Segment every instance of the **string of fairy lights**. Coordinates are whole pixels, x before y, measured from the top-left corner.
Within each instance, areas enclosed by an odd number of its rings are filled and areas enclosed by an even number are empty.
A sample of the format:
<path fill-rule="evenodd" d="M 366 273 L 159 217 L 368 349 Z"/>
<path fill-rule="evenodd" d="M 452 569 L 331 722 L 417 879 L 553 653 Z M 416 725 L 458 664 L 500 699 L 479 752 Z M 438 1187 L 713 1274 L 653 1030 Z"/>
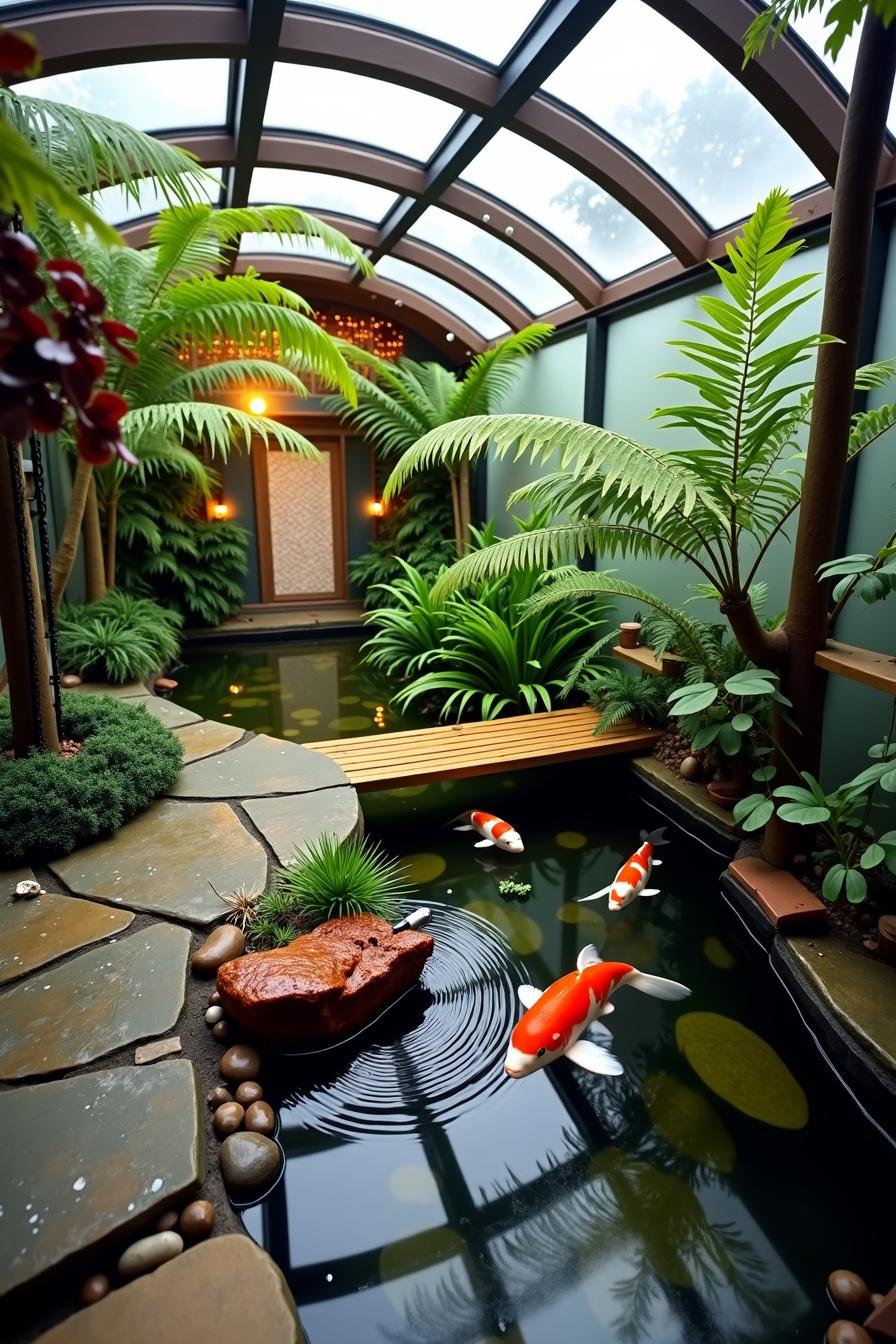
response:
<path fill-rule="evenodd" d="M 350 310 L 321 308 L 313 314 L 319 326 L 331 336 L 349 342 L 357 348 L 367 351 L 384 360 L 395 360 L 405 353 L 405 331 L 388 320 L 360 312 Z M 247 358 L 258 358 L 279 361 L 281 352 L 279 333 L 262 330 L 253 338 L 241 341 L 216 335 L 209 343 L 199 341 L 187 343 L 181 348 L 178 357 L 181 362 L 191 367 L 198 365 Z"/>

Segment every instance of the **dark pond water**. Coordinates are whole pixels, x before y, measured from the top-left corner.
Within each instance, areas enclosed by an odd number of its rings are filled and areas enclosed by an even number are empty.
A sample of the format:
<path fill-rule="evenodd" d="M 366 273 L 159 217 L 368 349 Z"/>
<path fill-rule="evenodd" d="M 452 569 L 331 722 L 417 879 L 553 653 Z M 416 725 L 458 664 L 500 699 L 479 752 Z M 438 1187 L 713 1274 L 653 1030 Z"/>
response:
<path fill-rule="evenodd" d="M 279 1109 L 285 1175 L 264 1201 L 242 1213 L 249 1233 L 271 1252 L 287 1276 L 311 1344 L 473 1344 L 503 1340 L 521 1344 L 819 1344 L 833 1315 L 823 1287 L 832 1267 L 853 1267 L 883 1290 L 892 1278 L 889 1238 L 879 1235 L 878 1191 L 893 1186 L 893 1153 L 826 1069 L 788 1000 L 720 898 L 717 861 L 676 834 L 663 852 L 659 897 L 610 915 L 604 903 L 578 906 L 574 899 L 605 885 L 637 844 L 639 828 L 656 824 L 631 795 L 623 763 L 609 761 L 364 796 L 369 831 L 409 863 L 423 902 L 433 907 L 436 948 L 421 986 L 386 1015 L 358 1045 L 323 1058 L 282 1060 L 265 1075 L 266 1094 Z M 514 991 L 524 980 L 543 987 L 573 968 L 578 950 L 595 941 L 603 956 L 688 983 L 692 998 L 667 1004 L 622 987 L 610 1022 L 623 1077 L 595 1077 L 564 1061 L 524 1080 L 508 1080 L 501 1069 L 510 1032 L 521 1011 Z M 519 827 L 527 846 L 520 858 L 474 850 L 471 835 L 444 830 L 444 822 L 466 807 L 486 807 Z M 316 702 L 310 684 L 286 681 L 281 648 L 240 654 L 249 671 L 275 667 L 296 696 L 276 709 L 267 689 L 269 731 Z M 305 646 L 300 658 L 336 658 L 339 680 L 319 703 L 326 737 L 341 695 L 353 695 L 350 645 Z M 505 877 L 532 886 L 526 899 L 505 900 L 498 887 Z M 179 674 L 186 704 L 203 679 L 197 664 Z M 231 674 L 209 662 L 206 675 Z"/>

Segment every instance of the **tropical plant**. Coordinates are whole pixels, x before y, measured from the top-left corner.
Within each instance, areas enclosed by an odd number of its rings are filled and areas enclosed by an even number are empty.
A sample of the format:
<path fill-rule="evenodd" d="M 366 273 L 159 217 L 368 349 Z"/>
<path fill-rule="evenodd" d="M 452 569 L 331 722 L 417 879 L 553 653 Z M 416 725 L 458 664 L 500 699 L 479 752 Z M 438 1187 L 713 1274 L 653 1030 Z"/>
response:
<path fill-rule="evenodd" d="M 621 667 L 609 666 L 601 669 L 587 669 L 579 682 L 580 687 L 587 692 L 590 704 L 600 711 L 600 720 L 595 730 L 595 737 L 608 732 L 625 719 L 631 718 L 647 726 L 662 726 L 669 717 L 667 698 L 674 685 L 669 679 L 632 673 Z"/>
<path fill-rule="evenodd" d="M 278 946 L 290 941 L 300 933 L 328 919 L 349 915 L 370 914 L 393 922 L 398 916 L 398 899 L 410 894 L 411 888 L 401 877 L 402 870 L 397 861 L 387 858 L 380 846 L 367 839 L 352 837 L 342 842 L 330 834 L 324 834 L 298 851 L 290 864 L 278 870 L 275 888 L 259 897 L 246 922 L 249 937 L 255 945 Z"/>
<path fill-rule="evenodd" d="M 103 284 L 120 315 L 140 332 L 135 348 L 138 364 L 110 361 L 106 380 L 127 397 L 130 409 L 121 424 L 126 442 L 137 459 L 185 444 L 202 444 L 211 456 L 225 460 L 233 447 L 249 448 L 253 440 L 316 459 L 318 451 L 302 434 L 279 422 L 211 399 L 241 386 L 266 386 L 300 395 L 307 394 L 299 372 L 309 370 L 337 386 L 349 401 L 355 396 L 350 372 L 335 342 L 315 322 L 305 299 L 249 269 L 245 274 L 225 274 L 227 255 L 244 231 L 271 232 L 281 237 L 315 237 L 340 259 L 357 262 L 367 274 L 371 265 L 341 233 L 295 207 L 269 206 L 215 211 L 203 203 L 164 210 L 142 252 L 126 248 L 104 249 L 54 221 L 44 220 L 40 239 L 49 250 L 70 249 L 86 270 Z M 92 475 L 91 466 L 79 462 L 65 524 L 54 564 L 54 595 L 63 592 L 72 568 Z M 114 586 L 118 506 L 125 474 L 114 462 L 97 474 L 96 487 L 106 533 L 105 582 Z M 223 337 L 246 349 L 260 342 L 262 332 L 277 334 L 281 361 L 250 357 L 190 366 L 182 357 Z"/>
<path fill-rule="evenodd" d="M 376 610 L 364 616 L 366 624 L 375 626 L 377 632 L 363 646 L 364 659 L 369 665 L 402 680 L 420 673 L 440 651 L 443 637 L 448 629 L 444 598 L 436 602 L 432 597 L 430 580 L 410 563 L 399 558 L 400 575 L 392 583 L 377 585 L 376 591 L 383 594 L 387 601 L 378 601 Z"/>
<path fill-rule="evenodd" d="M 824 48 L 835 60 L 846 41 L 869 9 L 886 28 L 896 17 L 896 0 L 834 0 L 834 4 L 826 0 L 769 0 L 751 23 L 744 38 L 745 66 L 750 59 L 760 56 L 770 35 L 773 46 L 792 21 L 814 11 L 826 10 L 824 21 L 828 31 Z"/>
<path fill-rule="evenodd" d="M 766 792 L 750 794 L 735 806 L 734 817 L 746 831 L 756 830 L 767 821 L 775 809 L 783 820 L 795 825 L 820 830 L 827 842 L 825 847 L 812 853 L 815 860 L 828 866 L 822 885 L 823 898 L 833 903 L 844 890 L 848 902 L 856 904 L 865 900 L 868 892 L 867 873 L 885 869 L 896 876 L 896 829 L 881 833 L 871 823 L 877 788 L 896 795 L 896 703 L 895 699 L 890 724 L 883 740 L 869 748 L 868 756 L 874 763 L 850 780 L 826 793 L 815 776 L 807 771 L 800 772 L 803 784 L 785 784 L 771 788 L 776 769 L 771 764 L 753 775 L 766 785 Z"/>
<path fill-rule="evenodd" d="M 58 624 L 60 664 L 66 670 L 96 680 L 119 683 L 145 678 L 165 667 L 177 656 L 182 618 L 179 613 L 165 608 L 150 599 L 118 590 L 112 590 L 93 603 L 62 607 Z"/>
<path fill-rule="evenodd" d="M 441 568 L 456 556 L 455 544 L 451 536 L 452 526 L 450 493 L 446 490 L 444 472 L 437 470 L 423 473 L 414 480 L 413 487 L 395 499 L 383 518 L 377 522 L 376 538 L 364 553 L 349 563 L 349 578 L 362 590 L 366 604 L 382 605 L 390 600 L 389 592 L 383 587 L 401 576 L 403 560 L 431 583 Z M 380 453 L 376 467 L 379 491 L 385 483 L 383 457 Z"/>
<path fill-rule="evenodd" d="M 401 358 L 392 363 L 364 351 L 341 347 L 352 365 L 356 401 L 348 401 L 342 392 L 325 400 L 325 406 L 365 437 L 387 461 L 408 450 L 429 431 L 473 415 L 489 415 L 512 387 L 524 359 L 543 345 L 553 329 L 549 324 L 534 323 L 477 356 L 461 378 L 442 365 Z M 469 481 L 469 461 L 463 454 L 443 454 L 437 463 L 448 470 L 456 556 L 462 555 L 472 520 Z M 407 488 L 393 494 L 393 501 L 401 497 L 400 512 L 407 508 Z M 368 367 L 371 377 L 359 371 Z M 410 536 L 423 536 L 417 530 Z"/>
<path fill-rule="evenodd" d="M 818 576 L 820 583 L 839 578 L 832 591 L 831 595 L 834 605 L 831 614 L 830 625 L 832 630 L 837 618 L 848 600 L 854 595 L 858 595 L 866 604 L 871 605 L 883 600 L 896 590 L 896 533 L 893 533 L 887 542 L 876 554 L 856 553 L 827 562 L 819 567 Z"/>
<path fill-rule="evenodd" d="M 651 594 L 625 587 L 613 572 L 570 571 L 570 561 L 591 554 L 687 559 L 712 589 L 743 651 L 755 664 L 781 671 L 785 693 L 799 673 L 799 721 L 805 740 L 790 746 L 791 754 L 804 760 L 817 756 L 821 706 L 814 678 L 814 653 L 821 640 L 808 650 L 804 627 L 791 613 L 771 632 L 760 623 L 749 590 L 769 548 L 799 507 L 802 485 L 798 434 L 810 420 L 818 392 L 794 372 L 833 338 L 815 333 L 773 345 L 775 331 L 810 298 L 808 274 L 780 280 L 781 267 L 800 249 L 800 241 L 784 241 L 793 219 L 787 194 L 776 189 L 762 202 L 728 250 L 730 266 L 711 263 L 727 297 L 700 296 L 701 318 L 687 321 L 700 338 L 672 342 L 690 366 L 666 375 L 696 389 L 700 401 L 660 407 L 654 414 L 665 426 L 686 429 L 695 439 L 694 447 L 661 451 L 599 427 L 538 415 L 479 416 L 432 430 L 403 455 L 386 486 L 386 498 L 401 490 L 414 473 L 442 461 L 474 460 L 490 446 L 499 459 L 511 452 L 540 463 L 553 459 L 554 471 L 511 495 L 510 506 L 524 501 L 559 521 L 465 556 L 436 582 L 435 596 L 524 567 L 561 567 L 558 578 L 538 596 L 538 606 L 601 594 L 623 594 L 657 605 Z M 896 423 L 896 404 L 854 416 L 843 459 L 854 459 Z M 859 389 L 884 386 L 896 369 L 892 361 L 864 367 L 854 380 Z M 818 543 L 802 520 L 797 549 L 803 569 Z"/>
<path fill-rule="evenodd" d="M 8 697 L 0 697 L 0 852 L 4 864 L 18 865 L 62 855 L 113 832 L 172 785 L 182 765 L 183 747 L 179 737 L 137 703 L 108 696 L 69 692 L 61 696 L 62 737 L 81 746 L 75 754 L 66 757 L 45 750 L 11 760 L 12 729 Z"/>

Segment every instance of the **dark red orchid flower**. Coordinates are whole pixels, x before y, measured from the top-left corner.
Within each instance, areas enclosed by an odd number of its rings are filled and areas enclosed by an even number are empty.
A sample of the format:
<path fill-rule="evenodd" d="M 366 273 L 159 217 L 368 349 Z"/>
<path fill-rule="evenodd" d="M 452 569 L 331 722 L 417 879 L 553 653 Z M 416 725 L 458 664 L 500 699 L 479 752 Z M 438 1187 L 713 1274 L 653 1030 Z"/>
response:
<path fill-rule="evenodd" d="M 139 360 L 137 354 L 122 343 L 123 341 L 134 342 L 138 339 L 138 334 L 133 328 L 126 324 L 112 319 L 107 319 L 100 322 L 100 327 L 107 342 L 117 353 L 122 359 L 131 364 L 137 364 Z"/>
<path fill-rule="evenodd" d="M 22 76 L 31 77 L 39 73 L 41 64 L 37 46 L 33 38 L 28 33 L 16 33 L 6 28 L 0 28 L 0 75 L 5 77 Z"/>

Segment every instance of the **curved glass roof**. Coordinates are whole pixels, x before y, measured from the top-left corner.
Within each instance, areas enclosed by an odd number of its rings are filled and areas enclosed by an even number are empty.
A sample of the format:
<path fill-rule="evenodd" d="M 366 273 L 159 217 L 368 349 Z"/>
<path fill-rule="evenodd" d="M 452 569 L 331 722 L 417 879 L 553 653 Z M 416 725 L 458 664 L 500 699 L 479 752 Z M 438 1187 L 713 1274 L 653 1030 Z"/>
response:
<path fill-rule="evenodd" d="M 45 49 L 48 74 L 16 89 L 131 122 L 155 134 L 191 134 L 205 164 L 221 166 L 221 204 L 284 203 L 354 219 L 379 271 L 414 294 L 430 297 L 488 340 L 506 326 L 505 317 L 560 310 L 572 317 L 612 297 L 614 282 L 642 270 L 644 285 L 720 253 L 722 232 L 739 222 L 774 185 L 798 194 L 834 179 L 843 114 L 842 85 L 850 84 L 857 42 L 853 39 L 834 65 L 823 52 L 824 30 L 814 13 L 797 20 L 788 67 L 787 87 L 742 62 L 738 41 L 744 0 L 680 0 L 672 6 L 655 0 L 341 0 L 190 3 L 186 0 L 52 0 L 0 0 L 4 23 L 34 30 Z M 162 203 L 149 192 L 132 202 L 111 187 L 99 195 L 102 212 L 119 223 L 153 213 Z M 463 288 L 448 282 L 466 272 Z M 344 267 L 347 284 L 359 277 Z"/>

